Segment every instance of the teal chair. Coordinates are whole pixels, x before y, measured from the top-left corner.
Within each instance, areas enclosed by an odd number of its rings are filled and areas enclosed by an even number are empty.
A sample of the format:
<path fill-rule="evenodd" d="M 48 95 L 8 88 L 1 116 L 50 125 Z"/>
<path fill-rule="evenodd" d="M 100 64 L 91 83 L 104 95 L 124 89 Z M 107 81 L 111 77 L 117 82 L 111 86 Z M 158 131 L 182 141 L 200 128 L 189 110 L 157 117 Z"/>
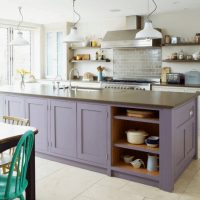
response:
<path fill-rule="evenodd" d="M 13 156 L 8 175 L 0 175 L 0 200 L 11 200 L 17 198 L 21 199 L 19 200 L 24 200 L 23 192 L 24 192 L 28 185 L 28 180 L 27 182 L 26 176 L 28 165 L 34 141 L 34 136 L 33 131 L 27 131 L 21 138 L 18 143 Z M 14 170 L 17 165 L 17 169 L 15 172 Z"/>

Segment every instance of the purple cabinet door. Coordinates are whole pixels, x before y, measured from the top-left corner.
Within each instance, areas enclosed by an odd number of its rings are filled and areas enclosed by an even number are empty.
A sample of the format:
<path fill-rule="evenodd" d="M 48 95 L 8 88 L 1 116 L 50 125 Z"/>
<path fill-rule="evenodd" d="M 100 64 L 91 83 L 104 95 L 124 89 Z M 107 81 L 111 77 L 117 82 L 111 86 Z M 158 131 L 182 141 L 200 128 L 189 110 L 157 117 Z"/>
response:
<path fill-rule="evenodd" d="M 175 148 L 175 155 L 174 159 L 175 169 L 175 178 L 177 178 L 183 171 L 187 166 L 190 161 L 194 158 L 196 150 L 195 152 L 195 147 L 196 149 L 195 136 L 196 132 L 195 125 L 195 119 L 193 116 L 193 118 L 189 120 L 176 129 L 174 138 Z"/>
<path fill-rule="evenodd" d="M 65 158 L 74 157 L 75 159 L 76 155 L 76 103 L 72 102 L 61 101 L 51 100 L 51 117 L 50 115 L 51 121 L 51 144 L 50 151 L 58 156 Z"/>
<path fill-rule="evenodd" d="M 3 95 L 0 95 L 0 122 L 2 119 L 2 117 L 5 113 L 5 108 L 4 110 L 5 106 L 5 99 Z"/>
<path fill-rule="evenodd" d="M 95 163 L 100 166 L 105 166 L 107 162 L 107 152 L 108 124 L 108 117 L 107 107 L 102 105 L 97 104 L 81 103 L 77 103 L 77 122 L 78 144 L 77 142 L 78 148 L 78 158 L 81 159 Z"/>
<path fill-rule="evenodd" d="M 26 118 L 28 118 L 30 121 L 30 125 L 37 128 L 39 132 L 38 133 L 35 138 L 35 148 L 37 152 L 46 153 L 48 152 L 48 101 L 44 99 L 34 98 L 26 98 L 25 100 Z"/>
<path fill-rule="evenodd" d="M 25 117 L 24 101 L 23 97 L 15 96 L 6 96 L 5 99 L 6 103 L 6 107 L 5 111 L 6 110 L 5 114 L 9 116 L 20 117 Z"/>

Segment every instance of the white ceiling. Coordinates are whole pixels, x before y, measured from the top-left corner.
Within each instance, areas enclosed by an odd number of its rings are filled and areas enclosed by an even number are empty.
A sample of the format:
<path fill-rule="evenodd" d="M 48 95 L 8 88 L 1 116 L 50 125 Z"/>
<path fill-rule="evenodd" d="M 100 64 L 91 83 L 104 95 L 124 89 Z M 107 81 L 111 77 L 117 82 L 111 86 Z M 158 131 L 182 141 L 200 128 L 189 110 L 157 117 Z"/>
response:
<path fill-rule="evenodd" d="M 38 23 L 42 24 L 58 22 L 63 22 L 73 20 L 72 4 L 72 0 L 0 0 L 0 18 L 7 19 L 18 20 L 19 16 L 17 8 L 18 6 L 22 6 L 23 8 L 24 21 Z M 82 20 L 95 20 L 95 18 L 100 18 L 120 16 L 137 15 L 145 15 L 147 11 L 147 0 L 76 0 L 76 7 L 80 14 L 81 14 Z M 156 13 L 161 13 L 165 12 L 176 11 L 186 9 L 195 9 L 200 8 L 200 0 L 156 0 L 158 7 Z M 120 9 L 120 12 L 110 12 L 111 9 Z"/>

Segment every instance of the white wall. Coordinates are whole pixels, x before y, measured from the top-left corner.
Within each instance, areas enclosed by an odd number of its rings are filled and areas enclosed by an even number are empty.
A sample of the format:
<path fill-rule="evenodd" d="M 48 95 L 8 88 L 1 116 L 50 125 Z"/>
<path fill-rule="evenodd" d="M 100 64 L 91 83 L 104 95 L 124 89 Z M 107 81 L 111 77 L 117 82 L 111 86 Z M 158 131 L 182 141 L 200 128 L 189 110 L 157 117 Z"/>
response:
<path fill-rule="evenodd" d="M 199 9 L 197 10 L 186 10 L 175 12 L 167 13 L 163 14 L 155 15 L 151 17 L 152 21 L 153 21 L 154 27 L 158 27 L 162 29 L 164 34 L 172 35 L 187 38 L 189 37 L 190 38 L 194 36 L 195 34 L 200 32 L 200 25 L 199 21 L 200 17 L 200 11 Z"/>
<path fill-rule="evenodd" d="M 87 22 L 80 22 L 78 25 L 78 29 L 82 36 L 83 35 L 84 37 L 88 36 L 92 39 L 93 38 L 103 38 L 103 37 L 108 30 L 121 30 L 126 29 L 126 18 L 124 17 L 112 17 L 114 18 L 98 19 L 100 18 L 96 19 L 94 17 L 94 19 Z"/>

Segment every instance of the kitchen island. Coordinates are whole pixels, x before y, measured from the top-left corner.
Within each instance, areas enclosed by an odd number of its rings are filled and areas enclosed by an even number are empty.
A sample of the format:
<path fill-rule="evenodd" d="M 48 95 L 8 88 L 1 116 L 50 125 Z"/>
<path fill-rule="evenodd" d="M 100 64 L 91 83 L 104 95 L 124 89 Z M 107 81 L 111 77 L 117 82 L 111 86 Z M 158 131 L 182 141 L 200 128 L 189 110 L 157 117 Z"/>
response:
<path fill-rule="evenodd" d="M 36 137 L 36 153 L 40 156 L 68 164 L 108 174 L 109 175 L 127 179 L 155 186 L 167 191 L 173 191 L 174 183 L 179 176 L 197 155 L 197 119 L 196 115 L 197 105 L 197 94 L 143 91 L 102 89 L 62 90 L 53 90 L 52 86 L 30 84 L 23 88 L 11 86 L 4 86 L 0 87 L 0 93 L 1 115 L 5 114 L 15 116 L 29 118 L 31 125 L 39 129 L 39 133 Z M 133 145 L 127 142 L 126 136 L 125 132 L 130 129 L 141 129 L 147 132 L 151 136 L 160 136 L 159 147 L 155 148 L 148 147 L 145 145 Z M 145 164 L 145 168 L 134 169 L 130 164 L 124 163 L 122 157 L 125 155 L 132 155 L 143 160 Z M 151 172 L 146 169 L 148 155 L 153 155 L 159 157 L 159 170 Z M 134 110 L 142 112 L 152 112 L 153 116 L 148 118 L 134 117 L 127 116 L 127 110 Z"/>

